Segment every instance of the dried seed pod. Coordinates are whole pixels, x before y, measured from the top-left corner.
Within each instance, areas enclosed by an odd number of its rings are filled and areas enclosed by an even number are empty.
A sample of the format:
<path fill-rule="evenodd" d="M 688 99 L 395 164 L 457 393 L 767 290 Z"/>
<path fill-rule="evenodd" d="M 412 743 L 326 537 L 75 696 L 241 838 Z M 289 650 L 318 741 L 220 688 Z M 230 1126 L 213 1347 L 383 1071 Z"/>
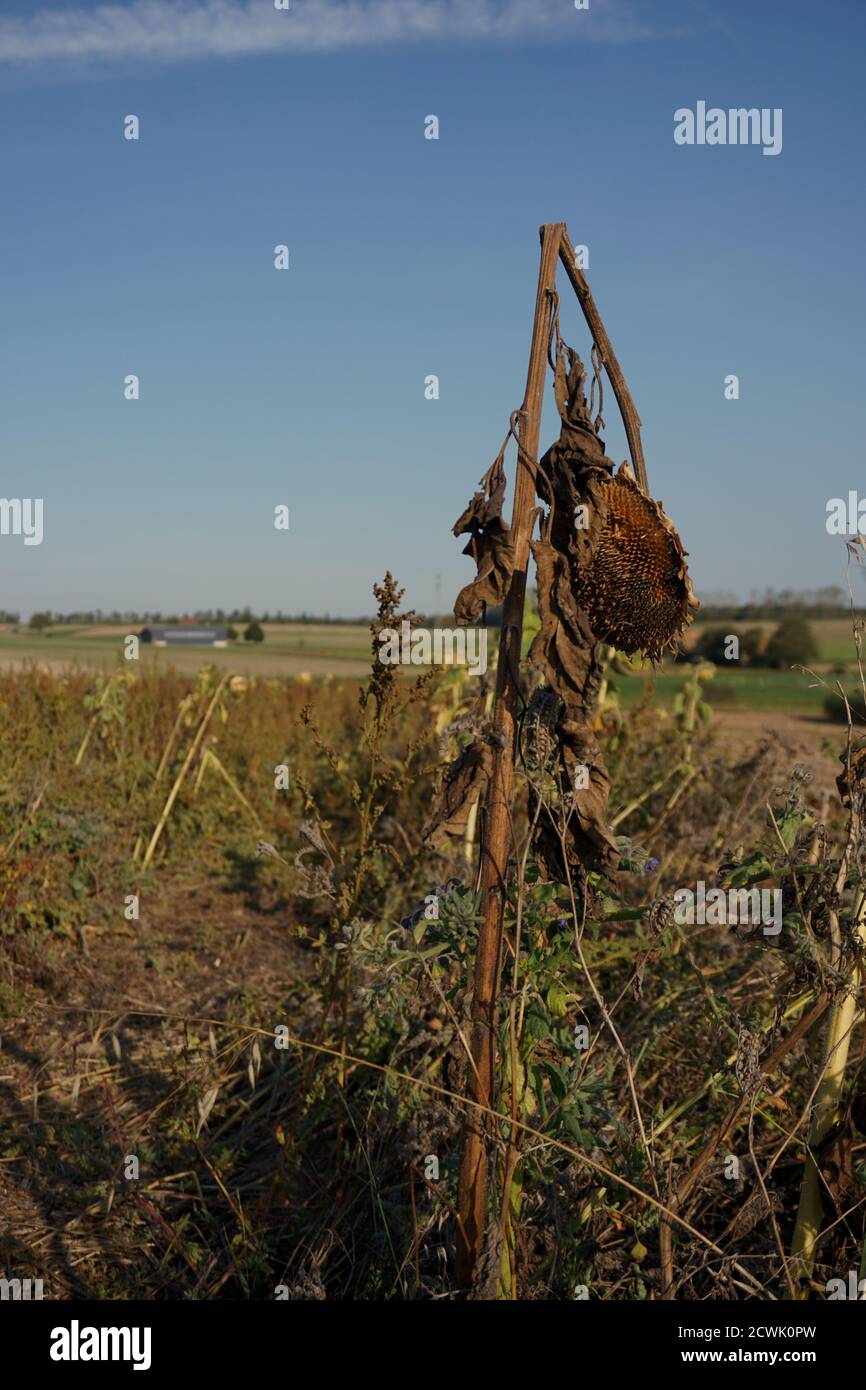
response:
<path fill-rule="evenodd" d="M 523 726 L 525 763 L 529 772 L 543 769 L 557 745 L 557 724 L 563 703 L 559 695 L 548 686 L 540 686 L 533 695 L 526 712 Z"/>
<path fill-rule="evenodd" d="M 597 640 L 606 642 L 629 654 L 639 652 L 655 662 L 667 646 L 673 645 L 693 619 L 693 610 L 699 606 L 690 582 L 681 541 L 659 503 L 646 495 L 639 487 L 628 465 L 624 463 L 617 474 L 606 479 L 597 473 L 587 482 L 587 528 L 576 532 L 571 570 L 576 603 L 587 615 Z"/>
<path fill-rule="evenodd" d="M 743 1094 L 750 1095 L 760 1081 L 761 1067 L 762 1038 L 741 1025 L 738 1033 L 736 1058 L 734 1068 L 737 1081 Z"/>
<path fill-rule="evenodd" d="M 677 905 L 677 898 L 676 893 L 670 893 L 653 899 L 646 912 L 644 920 L 651 935 L 659 936 L 674 922 Z"/>
<path fill-rule="evenodd" d="M 729 1224 L 725 1233 L 733 1242 L 742 1240 L 767 1219 L 771 1209 L 775 1213 L 782 1211 L 784 1206 L 783 1200 L 778 1193 L 770 1192 L 769 1197 L 759 1188 L 751 1194 Z"/>

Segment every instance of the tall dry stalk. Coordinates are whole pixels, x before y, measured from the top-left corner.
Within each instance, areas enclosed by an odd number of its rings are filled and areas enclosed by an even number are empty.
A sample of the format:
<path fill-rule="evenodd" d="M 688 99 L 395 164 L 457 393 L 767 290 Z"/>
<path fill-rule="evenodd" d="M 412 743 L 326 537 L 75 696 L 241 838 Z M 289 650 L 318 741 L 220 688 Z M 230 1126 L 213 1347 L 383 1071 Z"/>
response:
<path fill-rule="evenodd" d="M 604 503 L 625 513 L 621 530 L 632 550 L 646 548 L 646 535 L 652 534 L 656 562 L 662 554 L 665 577 L 671 569 L 672 549 L 678 547 L 677 579 L 684 581 L 674 603 L 659 604 L 667 619 L 685 622 L 690 587 L 685 580 L 684 552 L 659 506 L 648 499 L 638 415 L 563 223 L 541 227 L 541 255 L 524 404 L 512 422 L 518 448 L 508 579 L 504 600 L 493 719 L 492 762 L 487 790 L 486 820 L 481 859 L 483 920 L 478 936 L 472 996 L 471 1066 L 467 1083 L 468 1110 L 459 1183 L 456 1275 L 463 1291 L 473 1286 L 479 1266 L 484 1236 L 488 1172 L 488 1146 L 494 1138 L 487 1118 L 495 1097 L 496 1028 L 507 868 L 513 839 L 514 753 L 520 696 L 519 677 L 528 561 L 537 494 L 550 506 L 548 531 L 544 538 L 545 592 L 548 598 L 557 564 L 561 570 L 572 547 L 559 533 L 572 527 L 572 516 L 554 519 L 554 494 L 560 478 L 548 477 L 539 493 L 537 456 L 547 355 L 555 337 L 557 353 L 555 366 L 556 394 L 569 454 L 578 437 L 591 440 L 592 465 L 600 475 L 611 479 L 613 468 L 597 438 L 602 412 L 584 433 L 581 409 L 589 420 L 581 388 L 585 373 L 577 354 L 567 350 L 571 368 L 567 368 L 560 338 L 555 280 L 557 261 L 561 259 L 593 337 L 593 357 L 600 390 L 602 368 L 611 380 L 626 430 L 635 473 L 619 477 L 604 494 Z M 603 634 L 593 635 L 588 617 L 583 613 L 577 638 L 571 634 L 571 656 L 586 677 L 586 694 L 594 697 L 595 654 Z M 602 767 L 589 794 L 600 816 L 609 783 Z M 604 533 L 605 546 L 616 545 L 617 531 L 606 508 L 594 534 Z M 509 1237 L 513 1143 L 506 1161 L 505 1234 Z M 552 641 L 558 614 L 548 601 L 543 648 Z M 461 534 L 476 508 L 473 503 L 454 530 Z M 597 478 L 589 490 L 597 501 L 602 497 L 602 483 Z M 610 854 L 616 847 L 607 830 L 600 833 Z M 513 1288 L 513 1269 L 508 1265 L 506 1282 Z M 517 1076 L 512 1079 L 512 1110 L 517 1090 Z M 571 418 L 571 391 L 578 416 Z M 581 482 L 579 468 L 572 481 L 572 488 Z M 548 668 L 548 677 L 555 690 L 558 684 Z M 570 712 L 582 717 L 582 706 Z M 517 1121 L 512 1113 L 512 1135 Z"/>
<path fill-rule="evenodd" d="M 231 673 L 226 673 L 218 684 L 207 710 L 191 743 L 181 768 L 169 793 L 146 850 L 142 864 L 143 871 L 148 868 L 181 787 L 201 745 L 213 714 L 218 704 L 224 689 L 231 677 Z"/>
<path fill-rule="evenodd" d="M 511 529 L 514 543 L 514 565 L 503 609 L 493 722 L 500 745 L 495 757 L 488 795 L 486 832 L 482 849 L 482 899 L 484 918 L 479 931 L 474 975 L 471 1036 L 472 1067 L 468 1071 L 467 1090 L 473 1104 L 467 1115 L 459 1183 L 456 1275 L 459 1286 L 467 1290 L 475 1280 L 484 1234 L 488 1170 L 488 1127 L 486 1113 L 493 1101 L 496 1042 L 496 1016 L 500 967 L 506 872 L 511 836 L 515 740 L 519 702 L 519 669 L 530 540 L 536 495 L 534 464 L 538 451 L 546 351 L 550 328 L 551 298 L 564 224 L 549 224 L 541 228 L 541 253 L 527 382 L 523 405 L 519 413 L 518 461 Z"/>
<path fill-rule="evenodd" d="M 807 1142 L 807 1151 L 798 1213 L 792 1240 L 792 1255 L 799 1260 L 802 1294 L 805 1298 L 805 1277 L 811 1274 L 823 1216 L 820 1174 L 814 1153 L 838 1120 L 852 1031 L 859 1020 L 855 988 L 863 971 L 859 961 L 854 964 L 844 996 L 833 1003 L 826 1033 L 822 1073 L 814 1097 Z M 852 756 L 853 728 L 851 708 L 841 684 L 838 688 L 845 705 L 848 725 L 848 738 L 845 759 L 846 773 L 839 783 L 844 802 L 846 786 L 850 812 L 847 841 L 840 863 L 836 884 L 836 899 L 840 899 L 845 889 L 849 873 L 854 867 L 863 832 L 864 791 L 860 763 L 862 749 L 858 751 L 856 763 Z M 851 562 L 863 565 L 866 545 L 859 533 L 855 542 L 847 542 L 849 560 L 847 580 L 860 689 L 866 700 L 866 684 L 862 656 L 862 624 L 858 618 L 851 578 Z M 861 891 L 853 915 L 853 937 L 862 949 L 866 944 L 866 891 Z M 831 937 L 834 947 L 833 967 L 844 968 L 843 949 L 837 912 L 831 914 Z"/>
<path fill-rule="evenodd" d="M 827 1028 L 822 1075 L 813 1104 L 808 1135 L 808 1145 L 798 1213 L 792 1243 L 792 1255 L 800 1260 L 801 1274 L 810 1274 L 814 1262 L 816 1246 L 821 1229 L 823 1214 L 821 1194 L 821 1179 L 814 1153 L 838 1120 L 851 1037 L 857 1018 L 857 1000 L 853 989 L 854 977 L 841 1002 L 833 1004 Z M 866 945 L 866 895 L 859 904 L 856 930 L 861 941 Z"/>

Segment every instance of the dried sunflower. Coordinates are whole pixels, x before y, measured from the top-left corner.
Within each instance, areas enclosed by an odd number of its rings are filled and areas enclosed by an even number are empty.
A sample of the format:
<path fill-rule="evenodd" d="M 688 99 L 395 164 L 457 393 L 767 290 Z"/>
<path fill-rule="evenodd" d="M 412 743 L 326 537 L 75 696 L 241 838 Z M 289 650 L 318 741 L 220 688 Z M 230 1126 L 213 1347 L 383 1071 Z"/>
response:
<path fill-rule="evenodd" d="M 666 648 L 673 645 L 693 619 L 693 611 L 699 606 L 688 575 L 682 543 L 661 505 L 641 491 L 628 464 L 623 463 L 617 475 L 604 478 L 596 472 L 586 483 L 586 528 L 576 530 L 571 566 L 575 603 L 586 612 L 596 638 L 628 654 L 638 652 L 656 662 Z"/>

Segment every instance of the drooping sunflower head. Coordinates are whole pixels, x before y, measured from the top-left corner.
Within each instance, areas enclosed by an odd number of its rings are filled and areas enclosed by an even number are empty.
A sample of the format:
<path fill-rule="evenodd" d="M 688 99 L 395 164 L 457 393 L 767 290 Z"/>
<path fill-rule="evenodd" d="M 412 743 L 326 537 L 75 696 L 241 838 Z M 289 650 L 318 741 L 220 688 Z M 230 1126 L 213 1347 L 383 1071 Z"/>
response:
<path fill-rule="evenodd" d="M 688 575 L 685 552 L 675 529 L 660 505 L 639 488 L 628 465 L 624 463 L 615 476 L 593 478 L 588 490 L 588 528 L 577 531 L 572 573 L 575 600 L 588 615 L 596 638 L 628 654 L 639 653 L 654 661 L 681 636 L 699 606 Z"/>

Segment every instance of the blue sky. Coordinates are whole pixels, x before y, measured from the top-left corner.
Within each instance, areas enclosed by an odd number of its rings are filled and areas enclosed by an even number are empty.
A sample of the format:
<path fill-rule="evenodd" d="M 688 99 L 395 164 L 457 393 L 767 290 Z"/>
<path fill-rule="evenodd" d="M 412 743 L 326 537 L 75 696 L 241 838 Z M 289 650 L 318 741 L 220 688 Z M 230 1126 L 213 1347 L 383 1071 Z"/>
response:
<path fill-rule="evenodd" d="M 866 15 L 862 0 L 630 0 L 590 0 L 590 12 L 575 12 L 572 0 L 295 0 L 279 14 L 270 0 L 119 0 L 115 5 L 4 2 L 0 16 L 0 262 L 4 329 L 0 346 L 0 495 L 44 498 L 44 543 L 0 535 L 0 608 L 187 610 L 213 606 L 355 614 L 371 610 L 370 586 L 390 567 L 418 610 L 448 607 L 472 569 L 450 529 L 497 450 L 523 394 L 541 222 L 562 220 L 591 253 L 588 277 L 641 415 L 650 486 L 681 530 L 698 592 L 844 583 L 845 545 L 825 533 L 826 500 L 866 486 L 864 463 L 864 237 L 862 60 Z M 783 108 L 783 152 L 767 158 L 758 146 L 677 147 L 673 111 L 702 101 L 717 107 Z M 562 278 L 564 334 L 581 351 L 589 346 L 576 303 Z M 627 453 L 611 391 L 606 394 L 607 452 L 619 462 Z M 133 112 L 142 122 L 139 142 L 123 139 L 123 118 Z M 290 270 L 273 270 L 275 244 L 290 246 Z M 123 400 L 126 374 L 140 376 L 141 400 Z M 273 507 L 290 507 L 290 532 L 273 529 Z M 740 400 L 723 399 L 726 374 L 740 376 Z M 440 400 L 424 400 L 424 378 L 439 375 Z M 426 115 L 439 116 L 440 140 L 424 140 Z M 549 390 L 542 442 L 557 431 Z"/>

